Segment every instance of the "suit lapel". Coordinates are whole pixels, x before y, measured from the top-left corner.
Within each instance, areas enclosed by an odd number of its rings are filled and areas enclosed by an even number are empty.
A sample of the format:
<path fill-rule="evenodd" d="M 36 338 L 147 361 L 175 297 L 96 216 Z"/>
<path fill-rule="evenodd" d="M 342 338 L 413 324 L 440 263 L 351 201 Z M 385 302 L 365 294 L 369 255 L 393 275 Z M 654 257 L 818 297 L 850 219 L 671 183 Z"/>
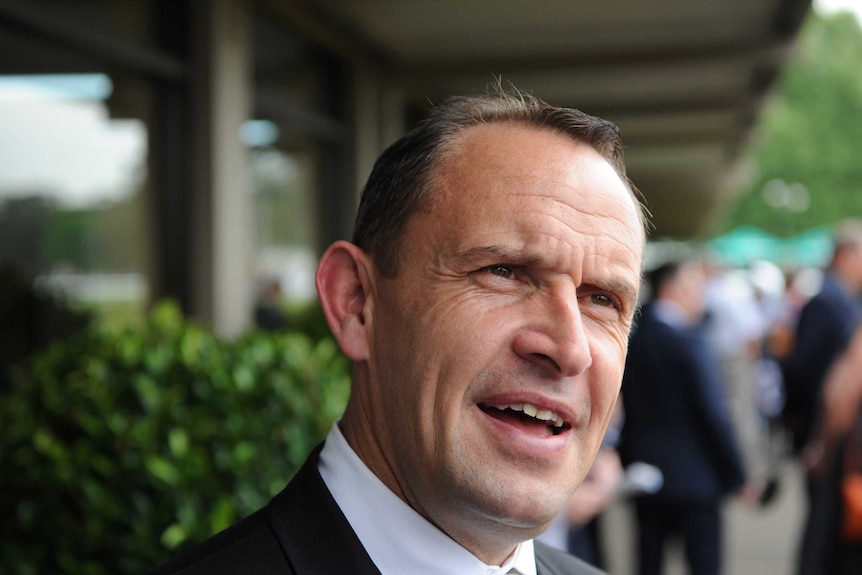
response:
<path fill-rule="evenodd" d="M 537 575 L 603 575 L 602 572 L 568 554 L 557 551 L 538 541 L 534 541 Z"/>
<path fill-rule="evenodd" d="M 327 489 L 317 469 L 322 443 L 311 454 L 303 466 L 284 490 L 275 497 L 266 508 L 266 517 L 282 548 L 292 568 L 292 573 L 298 575 L 380 575 L 355 533 Z M 535 542 L 537 575 L 584 575 L 601 573 L 567 555 L 556 553 L 539 542 Z"/>
<path fill-rule="evenodd" d="M 301 469 L 285 489 L 273 499 L 267 508 L 267 518 L 294 570 L 297 575 L 338 575 L 349 573 L 364 575 L 381 575 L 373 563 L 326 487 L 316 468 L 322 443 L 311 454 Z"/>
<path fill-rule="evenodd" d="M 536 565 L 537 575 L 558 575 L 556 570 L 545 561 L 543 557 L 537 552 L 535 557 L 536 559 Z"/>

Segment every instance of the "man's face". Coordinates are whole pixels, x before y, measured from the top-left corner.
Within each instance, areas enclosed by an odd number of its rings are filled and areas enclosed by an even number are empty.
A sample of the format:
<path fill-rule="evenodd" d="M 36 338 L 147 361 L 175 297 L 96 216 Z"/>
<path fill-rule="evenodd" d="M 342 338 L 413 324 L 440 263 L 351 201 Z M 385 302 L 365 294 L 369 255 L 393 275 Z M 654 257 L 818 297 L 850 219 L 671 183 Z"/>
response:
<path fill-rule="evenodd" d="M 862 291 L 862 242 L 854 244 L 847 249 L 847 258 L 849 262 L 846 267 L 848 271 L 847 274 L 852 285 L 852 286 L 857 292 Z"/>
<path fill-rule="evenodd" d="M 698 263 L 692 262 L 681 266 L 674 281 L 674 300 L 681 306 L 690 322 L 695 323 L 701 320 L 705 311 L 706 303 L 705 293 L 706 289 L 706 278 L 703 266 Z"/>
<path fill-rule="evenodd" d="M 461 542 L 480 524 L 539 532 L 558 512 L 588 470 L 596 454 L 619 393 L 630 325 L 636 304 L 645 238 L 633 197 L 609 164 L 593 150 L 554 133 L 514 124 L 492 124 L 469 129 L 438 172 L 431 204 L 409 221 L 401 245 L 402 269 L 394 279 L 375 274 L 371 308 L 368 400 L 372 431 L 403 497 L 421 513 Z"/>

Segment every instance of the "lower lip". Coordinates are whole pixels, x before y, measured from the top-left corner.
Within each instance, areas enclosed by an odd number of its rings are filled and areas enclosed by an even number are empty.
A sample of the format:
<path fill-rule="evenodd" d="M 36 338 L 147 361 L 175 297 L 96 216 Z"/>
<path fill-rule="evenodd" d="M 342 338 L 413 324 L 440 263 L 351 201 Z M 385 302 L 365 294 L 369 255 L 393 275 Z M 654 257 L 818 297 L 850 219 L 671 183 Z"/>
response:
<path fill-rule="evenodd" d="M 529 458 L 540 459 L 551 457 L 557 458 L 565 451 L 571 439 L 572 429 L 566 429 L 556 435 L 549 432 L 545 436 L 532 430 L 525 429 L 518 425 L 496 418 L 482 410 L 477 404 L 476 409 L 480 418 L 491 431 L 495 435 L 500 439 L 497 443 L 503 451 L 511 452 L 519 458 L 525 457 Z"/>

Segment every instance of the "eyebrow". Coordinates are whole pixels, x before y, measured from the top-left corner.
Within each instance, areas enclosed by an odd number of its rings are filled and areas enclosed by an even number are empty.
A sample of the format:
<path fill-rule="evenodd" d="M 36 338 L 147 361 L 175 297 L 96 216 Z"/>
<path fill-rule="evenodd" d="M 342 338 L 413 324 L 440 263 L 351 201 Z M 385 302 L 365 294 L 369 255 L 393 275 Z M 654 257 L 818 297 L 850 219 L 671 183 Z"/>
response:
<path fill-rule="evenodd" d="M 458 261 L 469 264 L 472 263 L 478 264 L 485 263 L 489 261 L 519 265 L 528 265 L 542 263 L 542 258 L 534 256 L 527 256 L 520 251 L 503 245 L 491 245 L 472 248 L 456 253 Z"/>
<path fill-rule="evenodd" d="M 471 248 L 456 253 L 456 257 L 464 265 L 482 265 L 493 262 L 522 266 L 528 266 L 542 263 L 542 258 L 537 256 L 529 256 L 516 249 L 503 245 L 496 244 Z M 622 301 L 633 309 L 637 307 L 639 296 L 639 286 L 630 282 L 613 278 L 606 278 L 592 282 L 587 282 L 582 285 L 591 285 L 608 292 L 618 294 Z"/>
<path fill-rule="evenodd" d="M 525 255 L 519 250 L 503 245 L 496 244 L 471 248 L 456 253 L 458 261 L 468 264 L 484 264 L 489 261 L 517 265 L 527 266 L 535 264 L 541 264 L 543 260 L 540 256 Z M 638 297 L 638 286 L 626 281 L 613 278 L 608 278 L 595 282 L 587 282 L 590 284 L 610 292 L 617 293 L 629 301 L 636 301 Z"/>

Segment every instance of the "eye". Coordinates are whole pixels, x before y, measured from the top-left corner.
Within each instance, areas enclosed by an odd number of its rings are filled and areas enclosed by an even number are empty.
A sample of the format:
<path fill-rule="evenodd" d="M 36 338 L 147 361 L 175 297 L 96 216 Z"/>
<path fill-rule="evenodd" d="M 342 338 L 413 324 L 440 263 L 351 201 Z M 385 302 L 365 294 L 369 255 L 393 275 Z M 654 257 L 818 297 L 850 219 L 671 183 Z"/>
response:
<path fill-rule="evenodd" d="M 484 269 L 493 275 L 496 275 L 505 278 L 510 278 L 514 276 L 515 272 L 513 267 L 500 264 L 495 264 Z"/>
<path fill-rule="evenodd" d="M 590 298 L 593 303 L 602 307 L 606 307 L 610 308 L 617 307 L 616 303 L 613 298 L 612 298 L 606 294 L 600 293 L 592 294 L 591 293 Z"/>

